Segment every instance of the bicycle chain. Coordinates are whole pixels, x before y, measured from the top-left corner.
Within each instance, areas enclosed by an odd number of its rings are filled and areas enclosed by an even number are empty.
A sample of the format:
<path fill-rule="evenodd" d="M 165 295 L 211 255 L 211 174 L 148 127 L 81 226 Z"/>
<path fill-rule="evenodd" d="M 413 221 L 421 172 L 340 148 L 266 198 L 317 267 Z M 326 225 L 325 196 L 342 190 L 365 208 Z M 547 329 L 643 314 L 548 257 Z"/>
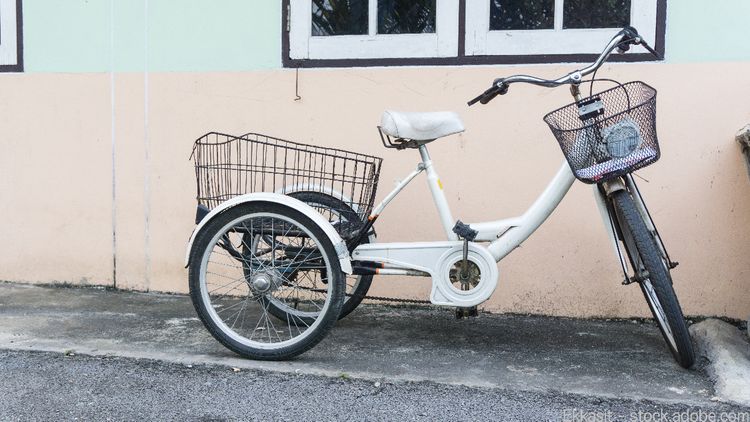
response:
<path fill-rule="evenodd" d="M 366 295 L 362 300 L 382 301 L 387 302 L 404 303 L 419 304 L 431 304 L 432 302 L 428 300 L 409 299 L 403 298 L 397 298 L 378 296 L 370 296 Z M 352 296 L 351 294 L 347 294 L 347 296 Z"/>
<path fill-rule="evenodd" d="M 409 299 L 403 298 L 399 298 L 379 296 L 371 296 L 367 295 L 363 297 L 363 300 L 381 301 L 388 302 L 401 303 L 424 304 L 431 304 L 432 302 L 428 300 Z M 327 292 L 325 291 L 327 290 L 311 288 L 302 286 L 295 286 L 300 289 L 321 293 Z M 351 297 L 354 295 L 350 293 L 345 293 L 345 296 Z"/>

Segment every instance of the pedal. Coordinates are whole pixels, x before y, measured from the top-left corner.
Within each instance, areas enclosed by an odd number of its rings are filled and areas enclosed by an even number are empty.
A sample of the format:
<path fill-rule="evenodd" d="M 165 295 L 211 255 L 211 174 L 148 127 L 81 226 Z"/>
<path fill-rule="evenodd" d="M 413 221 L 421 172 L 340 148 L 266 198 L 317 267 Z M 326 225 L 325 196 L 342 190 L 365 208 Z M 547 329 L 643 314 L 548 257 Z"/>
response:
<path fill-rule="evenodd" d="M 476 237 L 478 235 L 478 231 L 471 228 L 470 225 L 464 223 L 459 220 L 458 219 L 452 230 L 456 235 L 460 237 L 469 241 L 473 241 Z"/>
<path fill-rule="evenodd" d="M 478 311 L 476 306 L 472 306 L 474 307 L 459 307 L 455 309 L 456 315 L 456 319 L 470 318 L 470 317 L 474 318 L 478 316 Z"/>

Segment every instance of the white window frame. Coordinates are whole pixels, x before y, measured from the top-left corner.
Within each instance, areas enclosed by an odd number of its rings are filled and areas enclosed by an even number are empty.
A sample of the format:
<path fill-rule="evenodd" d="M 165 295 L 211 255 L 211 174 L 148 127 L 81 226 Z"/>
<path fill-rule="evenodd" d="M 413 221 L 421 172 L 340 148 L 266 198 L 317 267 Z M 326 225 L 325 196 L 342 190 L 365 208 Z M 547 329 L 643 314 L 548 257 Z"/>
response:
<path fill-rule="evenodd" d="M 458 53 L 458 22 L 459 0 L 436 0 L 436 32 L 431 34 L 377 34 L 377 0 L 369 0 L 369 34 L 362 35 L 312 36 L 312 0 L 291 0 L 289 12 L 289 54 L 291 59 L 368 59 L 456 57 Z"/>
<path fill-rule="evenodd" d="M 19 65 L 18 51 L 17 10 L 17 0 L 0 0 L 0 66 Z"/>
<path fill-rule="evenodd" d="M 465 55 L 470 56 L 522 55 L 571 54 L 599 54 L 604 45 L 622 28 L 602 29 L 563 29 L 563 0 L 555 0 L 554 29 L 489 31 L 490 11 L 490 0 L 467 0 L 466 5 L 466 24 Z M 636 28 L 649 45 L 655 45 L 657 10 L 658 1 L 653 0 L 631 0 L 631 16 L 630 25 Z M 646 53 L 647 51 L 639 46 L 631 49 L 630 53 Z"/>

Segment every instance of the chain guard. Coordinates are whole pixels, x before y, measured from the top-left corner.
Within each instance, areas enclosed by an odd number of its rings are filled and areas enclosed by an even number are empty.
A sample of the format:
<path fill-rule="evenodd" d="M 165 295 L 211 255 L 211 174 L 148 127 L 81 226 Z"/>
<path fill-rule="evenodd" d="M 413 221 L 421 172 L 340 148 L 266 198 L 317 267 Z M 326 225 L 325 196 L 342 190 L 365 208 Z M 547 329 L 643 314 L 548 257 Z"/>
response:
<path fill-rule="evenodd" d="M 497 285 L 498 275 L 497 265 L 493 257 L 485 247 L 477 243 L 469 242 L 468 247 L 468 259 L 478 268 L 478 276 L 471 282 L 469 290 L 461 290 L 453 286 L 451 278 L 451 270 L 455 264 L 463 259 L 463 241 L 443 241 L 441 242 L 381 243 L 369 244 L 364 244 L 357 247 L 352 254 L 353 259 L 365 261 L 381 262 L 401 268 L 410 269 L 428 273 L 432 279 L 430 302 L 437 305 L 457 307 L 470 307 L 475 306 L 487 300 L 494 291 Z"/>
<path fill-rule="evenodd" d="M 438 261 L 438 271 L 433 276 L 433 281 L 430 299 L 433 304 L 462 307 L 470 307 L 475 306 L 487 300 L 492 294 L 497 286 L 498 276 L 498 270 L 495 260 L 485 248 L 475 243 L 469 243 L 468 259 L 477 273 L 468 286 L 468 290 L 459 289 L 454 285 L 455 275 L 451 277 L 451 272 L 455 273 L 455 268 L 463 259 L 463 251 L 461 247 L 447 251 Z"/>

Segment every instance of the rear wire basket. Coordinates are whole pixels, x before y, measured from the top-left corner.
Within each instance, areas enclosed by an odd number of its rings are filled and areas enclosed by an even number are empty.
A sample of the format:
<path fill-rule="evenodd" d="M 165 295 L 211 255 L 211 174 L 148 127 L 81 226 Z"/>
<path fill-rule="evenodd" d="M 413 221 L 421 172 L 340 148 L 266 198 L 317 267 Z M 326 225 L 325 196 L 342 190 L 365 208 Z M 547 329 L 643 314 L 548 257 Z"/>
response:
<path fill-rule="evenodd" d="M 237 136 L 211 132 L 196 140 L 191 157 L 194 161 L 197 181 L 197 199 L 199 204 L 211 209 L 223 202 L 243 194 L 259 192 L 271 192 L 294 195 L 294 192 L 317 192 L 334 197 L 347 207 L 349 213 L 356 212 L 360 222 L 365 222 L 372 209 L 382 162 L 381 158 L 343 150 L 298 143 L 254 133 Z M 352 228 L 349 224 L 346 229 L 348 235 L 352 235 Z M 339 225 L 338 229 L 342 235 L 343 226 Z"/>
<path fill-rule="evenodd" d="M 576 177 L 584 183 L 598 183 L 621 176 L 656 162 L 661 157 L 656 130 L 656 90 L 643 82 L 635 81 L 622 84 L 556 110 L 546 115 L 544 119 L 552 131 Z"/>

